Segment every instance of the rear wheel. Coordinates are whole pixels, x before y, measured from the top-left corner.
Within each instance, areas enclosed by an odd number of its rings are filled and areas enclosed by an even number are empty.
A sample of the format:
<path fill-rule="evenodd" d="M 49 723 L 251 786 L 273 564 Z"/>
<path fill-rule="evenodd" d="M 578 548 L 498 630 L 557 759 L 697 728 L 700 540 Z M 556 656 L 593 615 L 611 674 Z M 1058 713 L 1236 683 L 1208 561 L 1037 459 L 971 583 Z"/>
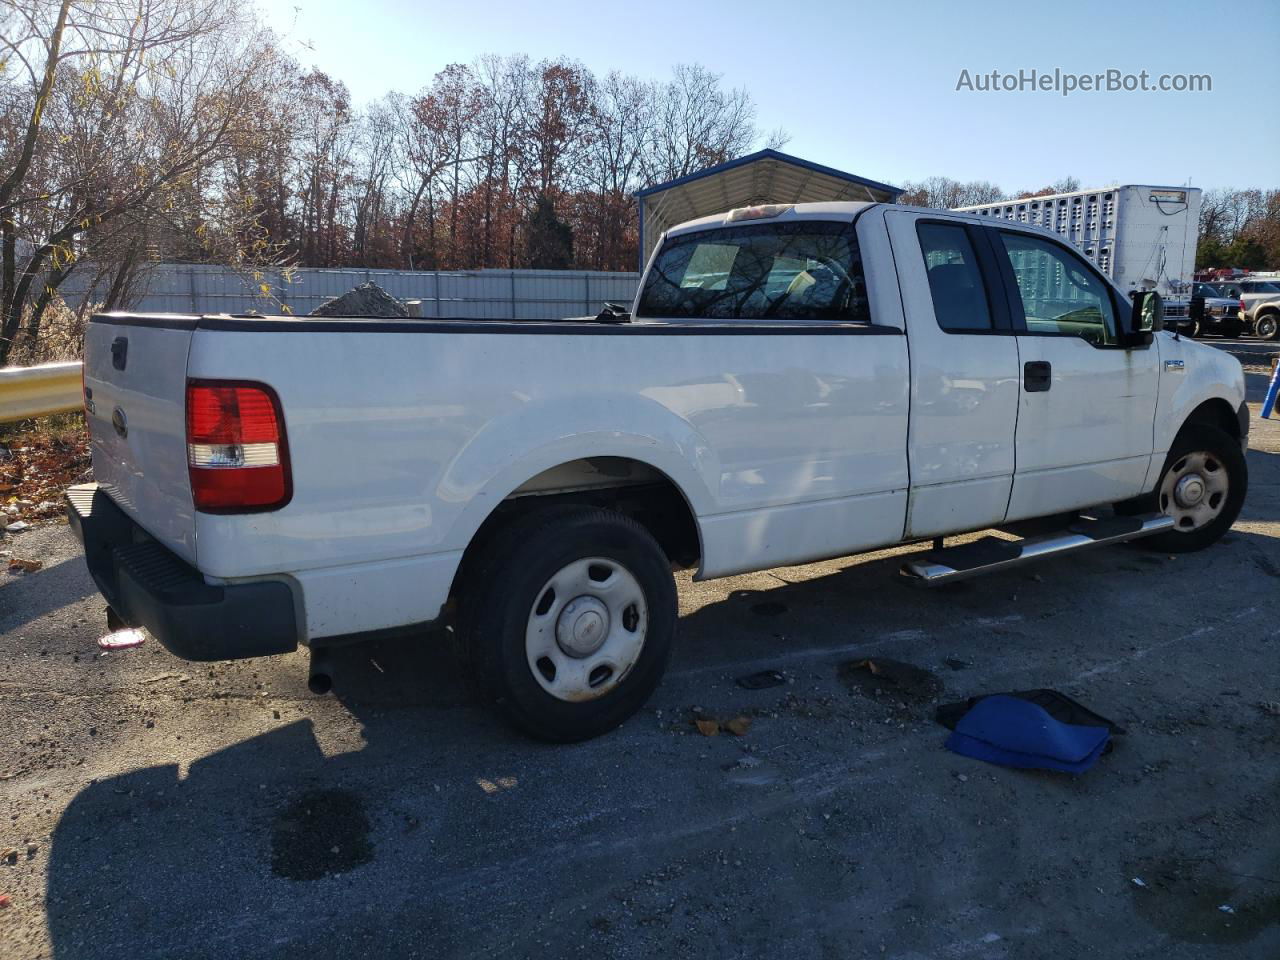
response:
<path fill-rule="evenodd" d="M 560 507 L 541 510 L 514 521 L 488 541 L 464 584 L 459 625 L 463 647 L 482 698 L 498 706 L 519 729 L 541 739 L 564 742 L 588 739 L 618 726 L 642 706 L 661 680 L 669 658 L 677 616 L 675 587 L 668 560 L 650 532 L 626 516 L 595 508 Z"/>
<path fill-rule="evenodd" d="M 1240 337 L 1243 331 L 1243 323 L 1237 318 L 1230 318 L 1222 321 L 1218 329 L 1223 338 L 1236 339 Z"/>
<path fill-rule="evenodd" d="M 1255 325 L 1255 332 L 1259 339 L 1268 341 L 1275 340 L 1280 332 L 1280 313 L 1271 312 L 1258 316 Z"/>
<path fill-rule="evenodd" d="M 1136 503 L 1126 504 L 1123 512 L 1152 511 L 1174 517 L 1174 530 L 1138 541 L 1142 545 L 1166 552 L 1192 552 L 1207 547 L 1222 537 L 1238 517 L 1247 489 L 1247 466 L 1238 441 L 1216 428 L 1200 424 L 1192 424 L 1183 428 L 1169 453 L 1154 492 Z"/>

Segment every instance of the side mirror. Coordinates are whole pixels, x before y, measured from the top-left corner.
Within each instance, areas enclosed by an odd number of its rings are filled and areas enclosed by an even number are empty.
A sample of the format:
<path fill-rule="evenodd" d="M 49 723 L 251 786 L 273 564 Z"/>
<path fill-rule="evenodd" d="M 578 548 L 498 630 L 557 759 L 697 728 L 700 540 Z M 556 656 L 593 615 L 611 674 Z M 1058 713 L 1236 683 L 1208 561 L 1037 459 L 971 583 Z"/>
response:
<path fill-rule="evenodd" d="M 1153 330 L 1164 329 L 1164 305 L 1161 297 L 1157 291 L 1138 291 L 1133 294 L 1133 306 L 1126 337 L 1126 346 L 1149 342 Z"/>

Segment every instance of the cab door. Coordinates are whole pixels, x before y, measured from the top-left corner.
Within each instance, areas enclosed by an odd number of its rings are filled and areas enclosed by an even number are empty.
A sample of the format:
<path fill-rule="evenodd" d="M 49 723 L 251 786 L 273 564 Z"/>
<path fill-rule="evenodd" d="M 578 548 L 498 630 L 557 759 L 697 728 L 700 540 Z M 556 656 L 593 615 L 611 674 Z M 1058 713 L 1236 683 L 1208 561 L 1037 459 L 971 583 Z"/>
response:
<path fill-rule="evenodd" d="M 1143 492 L 1153 450 L 1153 428 L 1160 373 L 1159 349 L 1154 344 L 1125 348 L 1117 343 L 1127 304 L 1085 258 L 1058 241 L 1035 233 L 988 226 L 992 246 L 1001 265 L 1016 336 L 1020 377 L 1016 440 L 1016 466 L 1007 520 L 1012 521 L 1127 499 Z"/>
<path fill-rule="evenodd" d="M 898 273 L 908 332 L 911 396 L 907 442 L 910 484 L 904 539 L 915 539 L 988 527 L 1004 521 L 1014 474 L 1015 431 L 1019 383 L 1018 353 L 999 269 L 981 224 L 930 213 L 892 210 L 885 213 Z"/>

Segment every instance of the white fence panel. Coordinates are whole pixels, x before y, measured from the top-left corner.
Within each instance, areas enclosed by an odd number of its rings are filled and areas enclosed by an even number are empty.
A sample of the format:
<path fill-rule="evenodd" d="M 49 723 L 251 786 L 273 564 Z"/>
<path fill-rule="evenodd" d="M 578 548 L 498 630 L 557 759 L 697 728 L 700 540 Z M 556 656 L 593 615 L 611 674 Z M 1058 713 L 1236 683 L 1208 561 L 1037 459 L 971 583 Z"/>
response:
<path fill-rule="evenodd" d="M 596 314 L 605 301 L 628 302 L 633 299 L 639 278 L 637 273 L 529 270 L 420 271 L 302 268 L 291 271 L 287 279 L 282 271 L 242 272 L 215 265 L 162 263 L 150 266 L 142 285 L 145 291 L 128 309 L 144 312 L 281 314 L 284 303 L 297 315 L 305 315 L 324 302 L 370 280 L 398 299 L 422 301 L 422 316 L 430 318 L 471 318 L 553 319 Z M 94 272 L 87 267 L 72 274 L 63 285 L 62 293 L 69 302 L 76 305 L 92 294 L 82 284 Z"/>

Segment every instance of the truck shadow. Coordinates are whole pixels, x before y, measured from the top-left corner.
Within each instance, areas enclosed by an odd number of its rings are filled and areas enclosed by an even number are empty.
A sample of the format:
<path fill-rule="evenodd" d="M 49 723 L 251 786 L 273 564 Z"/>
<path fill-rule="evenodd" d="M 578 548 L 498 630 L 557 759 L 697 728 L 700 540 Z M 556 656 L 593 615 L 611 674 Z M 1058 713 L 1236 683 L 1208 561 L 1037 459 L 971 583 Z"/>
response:
<path fill-rule="evenodd" d="M 46 911 L 54 958 L 228 957 L 446 956 L 485 953 L 494 939 L 476 933 L 490 921 L 487 892 L 525 847 L 559 848 L 574 835 L 562 817 L 563 796 L 532 784 L 530 774 L 551 765 L 560 781 L 593 783 L 622 756 L 644 758 L 663 733 L 639 718 L 608 738 L 570 747 L 549 747 L 524 740 L 471 702 L 444 643 L 385 642 L 335 650 L 335 695 L 363 732 L 364 749 L 329 756 L 311 719 L 298 720 L 198 759 L 185 770 L 176 764 L 153 766 L 92 783 L 71 801 L 52 832 Z M 786 650 L 774 637 L 780 629 L 834 651 L 866 618 L 871 596 L 879 623 L 912 626 L 928 615 L 974 618 L 1005 611 L 1012 579 L 959 586 L 947 594 L 886 585 L 901 557 L 852 562 L 836 572 L 761 591 L 737 591 L 683 616 L 673 674 L 703 670 L 710 655 L 728 672 L 753 651 Z M 1092 585 L 1105 578 L 1128 578 L 1119 590 L 1147 586 L 1169 558 L 1119 547 L 1034 567 L 1046 582 Z M 1236 529 L 1213 559 L 1182 561 L 1169 570 L 1185 578 L 1189 561 L 1226 573 L 1252 568 L 1280 579 L 1280 540 Z M 539 867 L 536 884 L 573 890 L 593 881 L 572 855 Z M 1280 455 L 1251 451 L 1250 462 L 1259 483 L 1280 481 Z M 661 785 L 641 775 L 625 788 L 658 807 L 668 802 Z M 1245 509 L 1247 521 L 1280 521 L 1274 498 L 1257 498 Z M 594 881 L 606 885 L 641 868 L 626 862 Z M 525 932 L 542 921 L 516 909 Z M 503 798 L 519 790 L 522 807 L 503 807 Z M 846 629 L 804 629 L 818 622 Z M 1194 607 L 1190 595 L 1169 602 Z"/>
<path fill-rule="evenodd" d="M 95 587 L 81 556 L 75 556 L 30 573 L 21 574 L 21 580 L 14 580 L 3 587 L 3 599 L 0 603 L 0 634 L 6 633 L 96 592 Z M 10 548 L 15 557 L 25 555 L 21 541 Z"/>

